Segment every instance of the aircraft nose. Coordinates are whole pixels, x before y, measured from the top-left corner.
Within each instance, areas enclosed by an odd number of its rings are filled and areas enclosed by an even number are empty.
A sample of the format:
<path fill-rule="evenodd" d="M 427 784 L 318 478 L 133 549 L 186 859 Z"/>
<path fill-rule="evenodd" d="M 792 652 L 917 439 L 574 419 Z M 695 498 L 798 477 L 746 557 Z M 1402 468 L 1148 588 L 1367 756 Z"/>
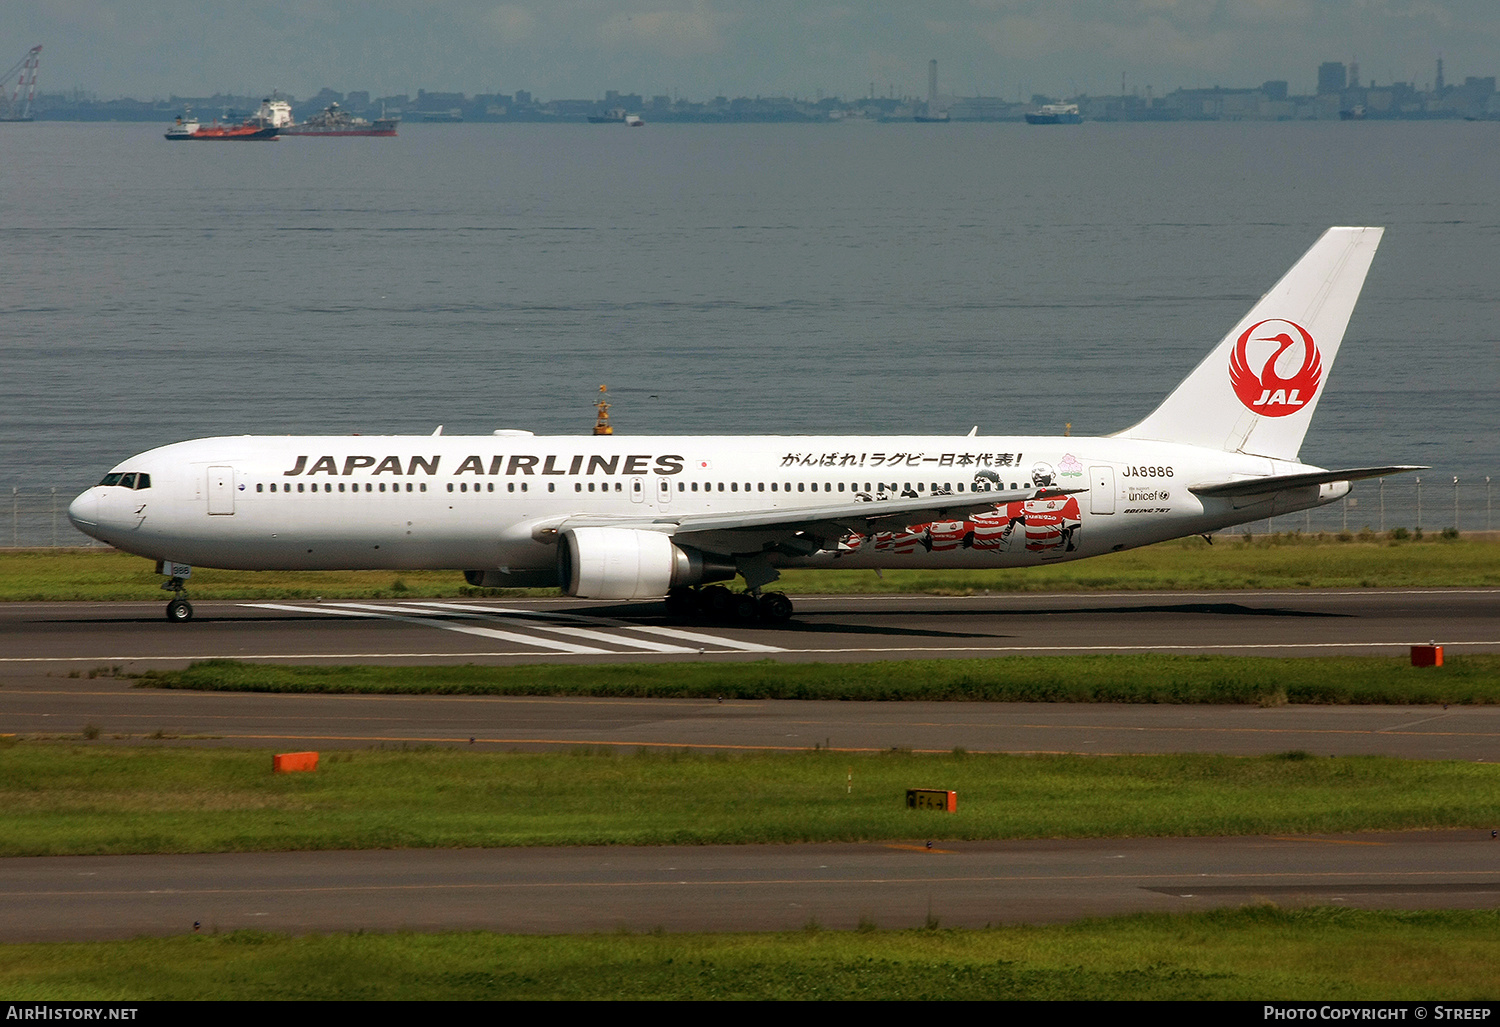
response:
<path fill-rule="evenodd" d="M 76 527 L 85 532 L 89 529 L 97 526 L 99 501 L 97 489 L 91 488 L 77 497 L 68 507 L 67 514 L 69 519 Z"/>

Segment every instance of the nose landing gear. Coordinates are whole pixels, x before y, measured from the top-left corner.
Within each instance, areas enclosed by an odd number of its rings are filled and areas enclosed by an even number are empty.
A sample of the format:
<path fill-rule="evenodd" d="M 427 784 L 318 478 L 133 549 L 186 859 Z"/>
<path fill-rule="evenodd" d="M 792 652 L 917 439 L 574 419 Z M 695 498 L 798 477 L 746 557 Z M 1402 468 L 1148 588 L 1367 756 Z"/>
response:
<path fill-rule="evenodd" d="M 164 590 L 174 593 L 174 598 L 167 605 L 165 615 L 167 620 L 176 623 L 185 623 L 193 618 L 193 608 L 187 597 L 186 580 L 191 573 L 191 566 L 163 561 L 158 564 L 157 573 L 169 575 L 170 580 L 159 586 Z"/>

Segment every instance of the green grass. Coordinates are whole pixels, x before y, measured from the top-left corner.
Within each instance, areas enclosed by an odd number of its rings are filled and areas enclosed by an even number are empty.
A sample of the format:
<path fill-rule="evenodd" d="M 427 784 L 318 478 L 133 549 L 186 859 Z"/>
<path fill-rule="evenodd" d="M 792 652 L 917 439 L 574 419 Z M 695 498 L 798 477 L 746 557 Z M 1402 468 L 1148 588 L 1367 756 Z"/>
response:
<path fill-rule="evenodd" d="M 318 935 L 298 937 L 249 932 L 102 943 L 33 944 L 0 946 L 0 990 L 10 1002 L 109 1000 L 495 1000 L 499 999 L 752 1000 L 1076 1000 L 1403 1001 L 1484 1002 L 1500 993 L 1500 915 L 1493 911 L 1381 912 L 1320 908 L 1292 911 L 1261 906 L 1191 915 L 1136 915 L 1053 926 L 1010 926 L 979 930 L 806 930 L 781 934 L 518 936 L 483 933 Z"/>
<path fill-rule="evenodd" d="M 1005 570 L 941 571 L 885 571 L 879 578 L 871 571 L 788 571 L 776 586 L 792 593 L 893 593 L 972 594 L 994 592 L 1478 586 L 1500 586 L 1500 542 L 1464 538 L 1397 541 L 1362 533 L 1345 541 L 1325 536 L 1221 536 L 1213 546 L 1195 537 L 1065 564 Z M 557 594 L 555 589 L 524 593 L 470 588 L 457 571 L 248 572 L 196 569 L 190 582 L 194 599 L 425 598 L 490 595 Z M 0 550 L 0 601 L 109 600 L 153 600 L 163 598 L 153 562 L 110 549 Z"/>
<path fill-rule="evenodd" d="M 1208 836 L 1493 826 L 1500 799 L 1500 765 L 1293 754 L 1254 758 L 1187 755 L 1100 757 L 835 752 L 705 754 L 666 750 L 638 752 L 486 753 L 457 749 L 328 751 L 314 773 L 272 775 L 269 751 L 21 741 L 0 748 L 0 856 L 561 845 L 723 844 L 1061 837 Z M 908 787 L 938 787 L 959 793 L 955 814 L 907 811 L 903 798 Z"/>
<path fill-rule="evenodd" d="M 1474 654 L 1448 658 L 1443 668 L 1413 668 L 1406 657 L 1319 657 L 1291 658 L 1132 654 L 1122 655 L 1019 657 L 965 660 L 923 660 L 836 664 L 775 662 L 509 666 L 287 666 L 220 660 L 198 662 L 182 670 L 146 671 L 138 680 L 142 686 L 204 690 L 333 693 L 544 695 L 615 697 L 863 700 L 1106 702 L 1161 703 L 1488 704 L 1500 702 L 1500 654 Z"/>

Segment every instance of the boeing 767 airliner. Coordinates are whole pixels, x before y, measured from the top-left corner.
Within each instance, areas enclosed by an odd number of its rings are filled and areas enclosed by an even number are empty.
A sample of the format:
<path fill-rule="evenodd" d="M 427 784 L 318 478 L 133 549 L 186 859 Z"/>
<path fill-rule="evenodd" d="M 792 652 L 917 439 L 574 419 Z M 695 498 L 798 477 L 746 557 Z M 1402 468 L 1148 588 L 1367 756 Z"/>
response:
<path fill-rule="evenodd" d="M 1326 470 L 1300 463 L 1298 454 L 1382 234 L 1380 228 L 1331 227 L 1152 413 L 1133 427 L 1107 437 L 888 437 L 800 436 L 538 437 L 520 430 L 481 436 L 212 437 L 161 447 L 124 460 L 71 504 L 68 516 L 81 531 L 121 549 L 157 560 L 172 593 L 168 619 L 191 620 L 185 586 L 193 565 L 238 569 L 453 569 L 482 587 L 559 587 L 569 595 L 603 600 L 666 599 L 671 612 L 781 623 L 793 613 L 785 594 L 764 591 L 784 567 L 1003 568 L 1077 559 L 1220 529 L 1333 502 L 1349 492 L 1351 481 L 1421 468 L 1394 466 Z M 745 592 L 708 584 L 743 577 Z"/>

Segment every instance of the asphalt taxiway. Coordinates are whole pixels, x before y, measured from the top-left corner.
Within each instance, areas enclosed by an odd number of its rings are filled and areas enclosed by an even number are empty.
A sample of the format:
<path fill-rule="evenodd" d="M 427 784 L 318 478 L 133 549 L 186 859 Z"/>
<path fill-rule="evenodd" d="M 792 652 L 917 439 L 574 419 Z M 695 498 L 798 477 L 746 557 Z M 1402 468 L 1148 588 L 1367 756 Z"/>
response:
<path fill-rule="evenodd" d="M 1332 836 L 1074 840 L 893 844 L 417 850 L 8 859 L 0 865 L 0 941 L 88 940 L 191 933 L 195 921 L 207 932 L 248 928 L 293 933 L 365 930 L 488 930 L 511 933 L 794 930 L 814 921 L 830 929 L 851 930 L 864 922 L 887 928 L 1043 923 L 1130 912 L 1194 912 L 1258 902 L 1392 909 L 1500 907 L 1500 845 L 1486 830 Z"/>

